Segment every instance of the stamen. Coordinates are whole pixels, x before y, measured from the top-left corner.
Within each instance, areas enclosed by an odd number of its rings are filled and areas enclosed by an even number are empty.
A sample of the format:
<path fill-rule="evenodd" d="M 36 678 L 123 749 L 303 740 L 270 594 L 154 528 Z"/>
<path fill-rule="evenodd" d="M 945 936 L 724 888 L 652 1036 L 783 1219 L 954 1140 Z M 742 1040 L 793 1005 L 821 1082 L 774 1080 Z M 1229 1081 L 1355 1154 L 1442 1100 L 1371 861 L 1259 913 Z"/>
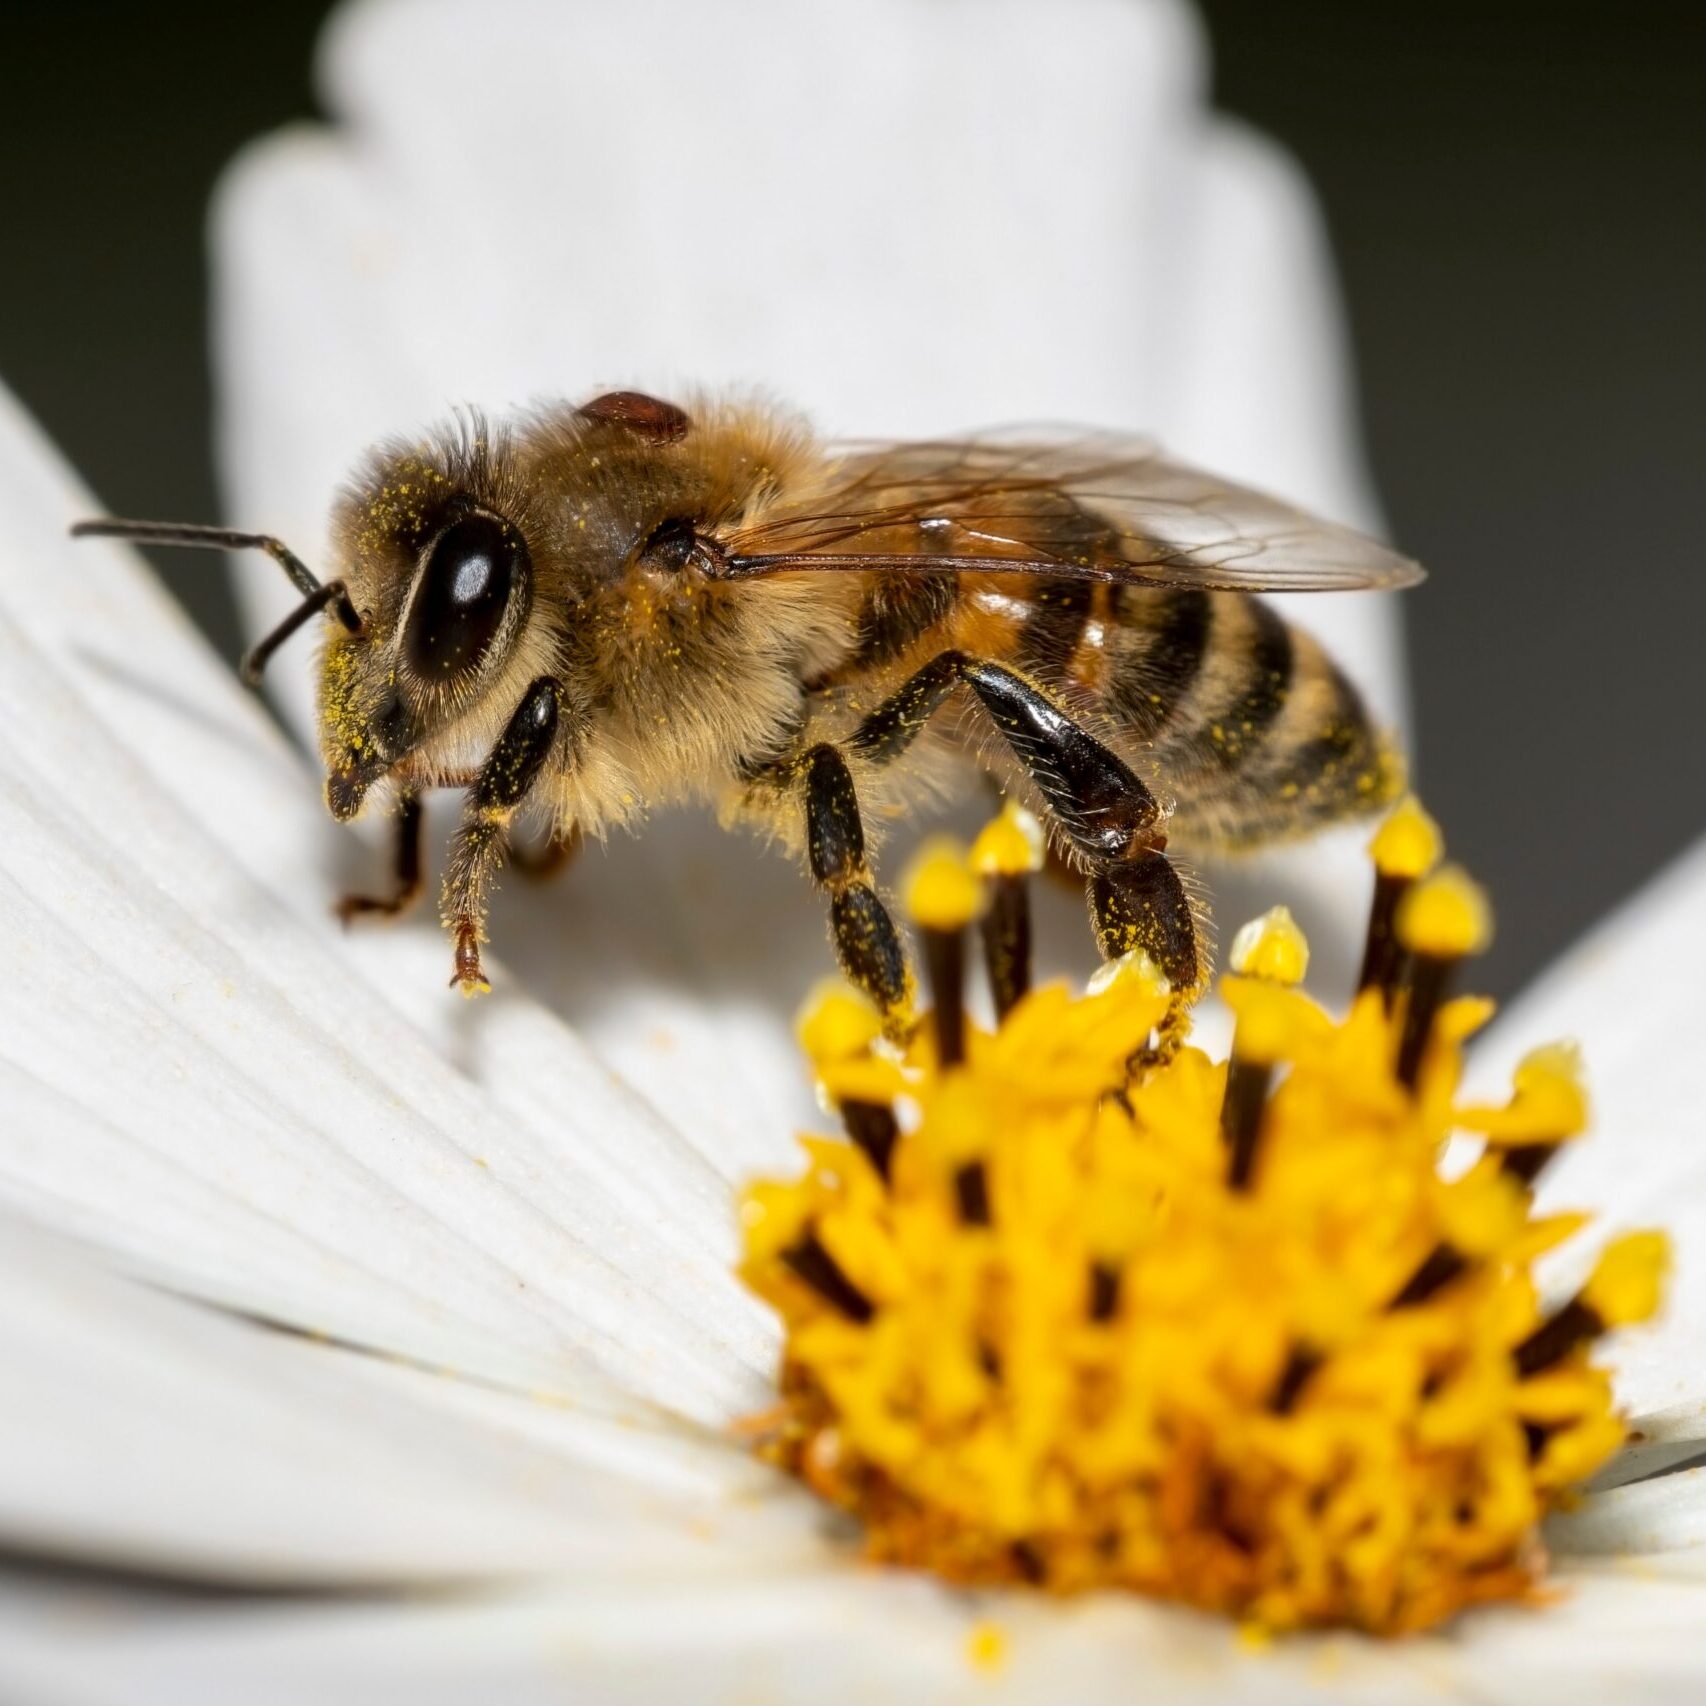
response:
<path fill-rule="evenodd" d="M 1256 1156 L 1261 1123 L 1274 1071 L 1273 1063 L 1240 1058 L 1235 1054 L 1230 1063 L 1222 1106 L 1221 1127 L 1228 1149 L 1227 1180 L 1234 1190 L 1246 1190 L 1250 1185 Z"/>
<path fill-rule="evenodd" d="M 1396 938 L 1410 956 L 1410 975 L 1397 1054 L 1396 1076 L 1405 1089 L 1415 1089 L 1435 1021 L 1462 959 L 1485 948 L 1491 936 L 1491 917 L 1484 894 L 1459 867 L 1447 866 L 1406 891 L 1397 909 Z"/>
<path fill-rule="evenodd" d="M 1593 1308 L 1578 1298 L 1567 1303 L 1516 1348 L 1514 1359 L 1519 1376 L 1527 1379 L 1553 1366 L 1581 1344 L 1598 1337 L 1607 1330 L 1607 1325 Z"/>
<path fill-rule="evenodd" d="M 856 1324 L 869 1324 L 875 1313 L 872 1303 L 848 1277 L 822 1243 L 816 1232 L 812 1230 L 798 1243 L 782 1252 L 781 1261 L 826 1301 Z"/>
<path fill-rule="evenodd" d="M 1513 1356 L 1520 1377 L 1527 1379 L 1556 1365 L 1577 1348 L 1616 1327 L 1634 1324 L 1650 1318 L 1657 1308 L 1668 1263 L 1668 1245 L 1660 1234 L 1636 1231 L 1609 1242 L 1583 1289 L 1517 1346 Z"/>
<path fill-rule="evenodd" d="M 840 1102 L 839 1109 L 843 1123 L 849 1137 L 866 1155 L 879 1176 L 886 1182 L 889 1178 L 894 1147 L 899 1134 L 898 1123 L 892 1110 L 886 1105 L 846 1099 Z"/>
<path fill-rule="evenodd" d="M 965 927 L 978 915 L 983 897 L 963 847 L 948 838 L 935 838 L 922 848 L 905 882 L 907 910 L 921 931 L 926 969 L 933 1001 L 933 1021 L 939 1059 L 944 1067 L 958 1066 L 965 1058 Z"/>
<path fill-rule="evenodd" d="M 1402 962 L 1395 926 L 1399 906 L 1411 886 L 1435 867 L 1444 846 L 1437 826 L 1412 795 L 1405 797 L 1394 810 L 1371 841 L 1369 849 L 1376 868 L 1376 880 L 1357 991 L 1375 988 L 1383 990 L 1389 1009 L 1398 983 Z"/>
<path fill-rule="evenodd" d="M 1531 1187 L 1559 1149 L 1586 1129 L 1588 1111 L 1579 1052 L 1573 1045 L 1555 1044 L 1533 1051 L 1520 1062 L 1513 1076 L 1513 1096 L 1503 1107 L 1473 1106 L 1463 1109 L 1458 1117 L 1463 1127 L 1483 1134 L 1506 1175 L 1525 1187 Z"/>
<path fill-rule="evenodd" d="M 992 1220 L 989 1194 L 987 1170 L 981 1161 L 973 1160 L 962 1165 L 955 1171 L 953 1180 L 957 1206 L 961 1220 L 965 1225 L 980 1227 L 990 1225 Z"/>
<path fill-rule="evenodd" d="M 1322 1366 L 1323 1358 L 1319 1353 L 1303 1346 L 1297 1346 L 1291 1353 L 1270 1397 L 1268 1407 L 1272 1413 L 1283 1416 L 1291 1413 L 1314 1374 Z"/>
<path fill-rule="evenodd" d="M 850 1139 L 864 1152 L 879 1176 L 887 1182 L 899 1126 L 892 1109 L 881 1093 L 893 1083 L 892 1076 L 868 1058 L 873 1045 L 883 1032 L 883 1019 L 873 1003 L 849 985 L 833 983 L 819 989 L 798 1018 L 795 1031 L 801 1047 L 816 1068 L 821 1082 L 834 1077 L 843 1094 L 827 1093 Z"/>
<path fill-rule="evenodd" d="M 1118 1268 L 1105 1261 L 1092 1262 L 1089 1272 L 1089 1288 L 1088 1315 L 1093 1322 L 1104 1323 L 1113 1319 L 1118 1311 L 1121 1275 Z"/>
<path fill-rule="evenodd" d="M 1390 1307 L 1395 1310 L 1418 1306 L 1426 1302 L 1463 1273 L 1469 1265 L 1465 1256 L 1450 1244 L 1442 1243 L 1435 1247 L 1418 1267 L 1410 1279 L 1393 1298 Z"/>
<path fill-rule="evenodd" d="M 1535 1262 L 1580 1227 L 1581 1216 L 1536 1213 L 1524 1178 L 1586 1119 L 1574 1054 L 1541 1050 L 1522 1063 L 1508 1104 L 1457 1108 L 1462 1046 L 1488 1006 L 1445 997 L 1452 972 L 1487 936 L 1484 904 L 1459 873 L 1412 877 L 1391 922 L 1398 1003 L 1361 998 L 1337 1021 L 1298 990 L 1307 947 L 1280 911 L 1238 935 L 1222 990 L 1236 1022 L 1228 1064 L 1185 1045 L 1133 1076 L 1127 1063 L 1170 1006 L 1165 981 L 1137 955 L 1105 967 L 1082 997 L 1052 984 L 1015 997 L 993 1034 L 972 1026 L 957 1002 L 958 966 L 935 961 L 937 1019 L 898 1051 L 869 1003 L 841 991 L 819 996 L 799 1028 L 823 1092 L 851 1139 L 807 1138 L 810 1165 L 797 1180 L 756 1183 L 743 1201 L 744 1277 L 783 1317 L 783 1419 L 766 1427 L 757 1447 L 860 1522 L 872 1557 L 962 1581 L 1063 1592 L 1114 1587 L 1181 1600 L 1264 1631 L 1336 1623 L 1400 1635 L 1489 1600 L 1531 1601 L 1542 1560 L 1537 1525 L 1618 1450 L 1624 1433 L 1589 1347 L 1606 1332 L 1650 1314 L 1660 1293 L 1664 1240 L 1642 1232 L 1612 1241 L 1577 1294 L 1544 1319 L 1536 1313 Z M 909 894 L 925 932 L 960 940 L 990 873 L 940 848 L 920 865 Z M 1480 1131 L 1488 1151 L 1468 1170 L 1441 1170 L 1448 1138 Z"/>
<path fill-rule="evenodd" d="M 980 923 L 984 958 L 998 1020 L 1003 1020 L 1031 989 L 1032 931 L 1028 877 L 1043 867 L 1047 846 L 1040 823 L 1030 812 L 1009 797 L 999 815 L 986 825 L 973 844 L 971 858 L 974 871 L 984 880 L 989 901 Z"/>
<path fill-rule="evenodd" d="M 1250 987 L 1227 992 L 1235 1007 L 1237 1020 L 1221 1110 L 1221 1128 L 1228 1154 L 1227 1182 L 1234 1190 L 1245 1191 L 1251 1184 L 1269 1091 L 1290 1036 L 1293 1008 L 1280 992 L 1300 982 L 1307 972 L 1308 946 L 1287 908 L 1277 907 L 1241 928 L 1234 940 L 1230 957 L 1231 972 Z"/>

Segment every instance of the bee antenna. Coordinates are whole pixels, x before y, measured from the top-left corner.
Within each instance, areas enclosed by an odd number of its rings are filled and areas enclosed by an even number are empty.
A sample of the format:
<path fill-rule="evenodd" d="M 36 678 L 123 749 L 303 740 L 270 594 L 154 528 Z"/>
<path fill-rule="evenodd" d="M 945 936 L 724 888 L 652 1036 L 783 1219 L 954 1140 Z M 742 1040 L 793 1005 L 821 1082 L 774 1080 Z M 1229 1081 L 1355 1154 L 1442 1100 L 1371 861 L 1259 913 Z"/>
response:
<path fill-rule="evenodd" d="M 276 537 L 207 525 L 102 518 L 77 522 L 70 529 L 72 537 L 101 537 L 122 539 L 138 544 L 207 549 L 260 549 L 276 561 L 303 596 L 301 603 L 245 655 L 240 672 L 251 685 L 257 684 L 272 654 L 315 615 L 329 607 L 350 634 L 361 632 L 362 620 L 341 580 L 321 583 L 304 563 Z"/>

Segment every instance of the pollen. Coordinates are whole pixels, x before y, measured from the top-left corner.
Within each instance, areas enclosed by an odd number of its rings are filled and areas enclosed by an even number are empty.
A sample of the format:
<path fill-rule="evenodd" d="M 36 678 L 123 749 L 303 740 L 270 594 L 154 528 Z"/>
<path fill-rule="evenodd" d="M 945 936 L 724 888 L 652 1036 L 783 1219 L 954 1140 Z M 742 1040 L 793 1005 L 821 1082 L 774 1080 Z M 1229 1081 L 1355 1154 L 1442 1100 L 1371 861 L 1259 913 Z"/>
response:
<path fill-rule="evenodd" d="M 839 986 L 819 991 L 799 1035 L 844 1137 L 808 1137 L 803 1176 L 755 1184 L 742 1202 L 743 1278 L 782 1317 L 781 1405 L 751 1430 L 762 1453 L 858 1521 L 870 1557 L 965 1583 L 1025 1586 L 1055 1593 L 1118 1588 L 1223 1613 L 1252 1635 L 1339 1624 L 1391 1636 L 1425 1629 L 1485 1601 L 1541 1601 L 1541 1522 L 1620 1447 L 1624 1433 L 1596 1354 L 1608 1333 L 1649 1317 L 1660 1304 L 1667 1244 L 1650 1231 L 1612 1238 L 1573 1295 L 1547 1297 L 1534 1264 L 1581 1229 L 1585 1216 L 1534 1213 L 1534 1176 L 1588 1121 L 1579 1056 L 1562 1045 L 1528 1055 L 1500 1103 L 1459 1100 L 1463 1048 L 1491 1004 L 1450 994 L 1454 974 L 1491 928 L 1481 893 L 1439 859 L 1438 831 L 1417 853 L 1412 823 L 1399 825 L 1407 857 L 1375 857 L 1400 916 L 1348 1011 L 1331 1012 L 1301 990 L 1307 950 L 1296 924 L 1279 908 L 1240 933 L 1222 990 L 1236 1017 L 1230 1059 L 1149 1047 L 1169 1008 L 1165 984 L 1139 955 L 1105 968 L 1083 994 L 1015 972 L 993 1028 L 941 981 L 965 964 L 941 945 L 989 910 L 967 900 L 966 878 L 1011 885 L 1025 859 L 933 852 L 947 906 L 919 878 L 911 892 L 933 960 L 934 1009 L 901 1050 L 862 1000 Z M 1481 1142 L 1480 1160 L 1443 1170 L 1441 1152 L 1454 1135 Z"/>

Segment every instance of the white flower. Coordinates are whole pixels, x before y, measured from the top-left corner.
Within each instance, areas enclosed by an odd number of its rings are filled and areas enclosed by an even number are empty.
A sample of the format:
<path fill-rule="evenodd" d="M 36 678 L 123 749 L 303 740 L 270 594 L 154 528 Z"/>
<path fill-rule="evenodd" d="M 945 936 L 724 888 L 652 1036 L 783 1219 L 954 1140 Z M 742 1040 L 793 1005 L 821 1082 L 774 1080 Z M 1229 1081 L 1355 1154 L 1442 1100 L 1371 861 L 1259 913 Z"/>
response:
<path fill-rule="evenodd" d="M 340 936 L 325 908 L 360 856 L 327 826 L 306 765 L 123 551 L 65 541 L 65 523 L 90 509 L 9 403 L 0 419 L 0 1380 L 0 1547 L 15 1560 L 93 1566 L 87 1581 L 16 1569 L 0 1593 L 0 1698 L 85 1701 L 690 1699 L 1304 1697 L 1326 1680 L 1352 1700 L 1697 1698 L 1706 1675 L 1694 1631 L 1706 1606 L 1706 1476 L 1687 1471 L 1598 1491 L 1552 1534 L 1567 1597 L 1549 1610 L 1487 1612 L 1400 1647 L 1314 1637 L 1251 1654 L 1215 1622 L 1125 1599 L 1049 1604 L 861 1569 L 809 1499 L 748 1459 L 722 1426 L 767 1401 L 776 1329 L 734 1280 L 730 1182 L 782 1157 L 804 1107 L 784 1020 L 824 957 L 815 902 L 781 865 L 674 824 L 497 919 L 499 994 L 472 1006 L 444 994 L 444 947 L 431 927 Z M 911 430 L 1028 413 L 1157 426 L 1183 450 L 1344 513 L 1354 510 L 1316 251 L 1294 183 L 1260 144 L 1197 111 L 1190 29 L 1171 6 L 964 6 L 885 0 L 852 17 L 788 5 L 481 8 L 436 0 L 346 13 L 328 63 L 332 103 L 355 140 L 307 134 L 269 144 L 239 173 L 221 214 L 230 470 L 243 518 L 309 545 L 330 487 L 361 443 L 468 394 L 495 403 L 616 378 L 762 376 L 842 429 Z M 1647 1475 L 1706 1452 L 1706 1267 L 1689 983 L 1706 953 L 1706 851 L 1617 918 L 1499 1027 L 1489 1061 L 1563 1030 L 1588 1040 L 1601 1134 L 1560 1159 L 1547 1196 L 1604 1209 L 1603 1232 L 1657 1220 L 1674 1232 L 1680 1266 L 1667 1319 L 1624 1345 L 1620 1390 L 1644 1438 L 1617 1473 Z M 1003 1666 L 975 1670 L 969 1644 L 987 1619 L 1005 1631 Z M 253 1588 L 252 1596 L 160 1595 L 155 1582 Z"/>

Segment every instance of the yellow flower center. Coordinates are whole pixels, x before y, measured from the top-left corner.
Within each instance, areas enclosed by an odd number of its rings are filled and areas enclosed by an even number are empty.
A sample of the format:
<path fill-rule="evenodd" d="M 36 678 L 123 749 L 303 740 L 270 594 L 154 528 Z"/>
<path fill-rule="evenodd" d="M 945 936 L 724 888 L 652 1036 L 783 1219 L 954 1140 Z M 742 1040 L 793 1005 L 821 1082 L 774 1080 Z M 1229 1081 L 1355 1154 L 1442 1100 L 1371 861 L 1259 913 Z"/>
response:
<path fill-rule="evenodd" d="M 1114 1585 L 1218 1610 L 1265 1629 L 1340 1623 L 1392 1634 L 1427 1627 L 1476 1602 L 1527 1596 L 1542 1565 L 1536 1525 L 1623 1441 L 1606 1375 L 1588 1360 L 1597 1338 L 1655 1308 L 1665 1245 L 1652 1233 L 1614 1240 L 1576 1296 L 1545 1306 L 1532 1276 L 1535 1259 L 1580 1228 L 1580 1215 L 1535 1216 L 1530 1187 L 1547 1158 L 1582 1129 L 1586 1109 L 1573 1050 L 1541 1050 L 1524 1061 L 1507 1105 L 1464 1106 L 1457 1099 L 1463 1041 L 1491 1012 L 1487 1002 L 1448 998 L 1452 971 L 1488 932 L 1479 890 L 1416 854 L 1418 810 L 1407 803 L 1382 849 L 1364 989 L 1338 1019 L 1297 990 L 1307 955 L 1300 933 L 1282 911 L 1241 933 L 1222 992 L 1237 1017 L 1231 1061 L 1148 1047 L 1169 1006 L 1165 987 L 1145 962 L 1106 967 L 1087 994 L 1029 986 L 1010 958 L 1019 856 L 976 863 L 1008 911 L 985 931 L 986 957 L 1009 999 L 993 1032 L 968 1020 L 956 984 L 902 1054 L 883 1042 L 878 1017 L 844 989 L 819 996 L 801 1035 L 847 1138 L 808 1138 L 805 1175 L 756 1185 L 744 1199 L 745 1279 L 780 1312 L 786 1331 L 781 1403 L 761 1449 L 861 1521 L 871 1555 L 966 1582 L 1033 1583 L 1059 1592 Z M 971 868 L 937 844 L 912 885 L 933 978 L 958 977 Z M 1480 1136 L 1481 1158 L 1447 1177 L 1439 1160 L 1453 1132 Z"/>

